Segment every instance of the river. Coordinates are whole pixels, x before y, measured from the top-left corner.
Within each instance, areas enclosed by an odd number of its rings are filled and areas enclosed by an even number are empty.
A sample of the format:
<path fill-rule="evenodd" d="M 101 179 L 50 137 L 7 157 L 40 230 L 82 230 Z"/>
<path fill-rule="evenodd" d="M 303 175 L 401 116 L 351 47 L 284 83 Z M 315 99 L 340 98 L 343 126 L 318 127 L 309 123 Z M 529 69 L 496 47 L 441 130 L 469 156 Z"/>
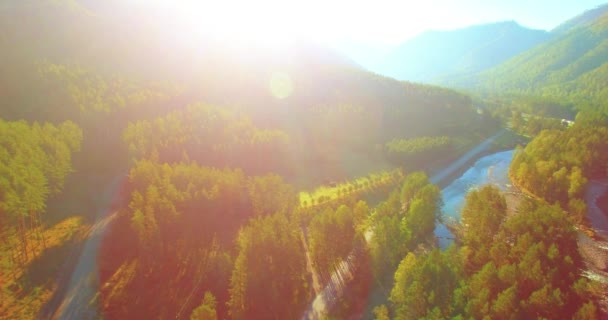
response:
<path fill-rule="evenodd" d="M 443 203 L 442 210 L 445 223 L 460 221 L 460 213 L 465 201 L 467 193 L 471 190 L 487 184 L 492 184 L 505 191 L 512 188 L 508 175 L 509 167 L 515 150 L 510 150 L 492 154 L 479 159 L 463 174 L 442 190 Z M 578 240 L 582 255 L 587 263 L 587 270 L 583 273 L 587 278 L 608 284 L 608 274 L 606 270 L 608 266 L 608 240 L 608 217 L 597 205 L 596 201 L 603 194 L 608 191 L 608 180 L 591 180 L 587 187 L 585 198 L 588 208 L 588 216 L 590 224 L 596 235 L 605 237 L 593 239 L 583 232 L 579 232 Z M 443 249 L 447 248 L 453 241 L 453 235 L 444 224 L 437 224 L 435 232 L 439 242 L 439 246 Z M 608 300 L 602 303 L 608 304 Z"/>
<path fill-rule="evenodd" d="M 442 190 L 443 205 L 442 210 L 444 218 L 446 222 L 457 221 L 460 219 L 460 212 L 464 204 L 466 195 L 471 190 L 486 184 L 492 184 L 503 190 L 508 190 L 511 186 L 508 176 L 509 167 L 515 150 L 509 150 L 496 153 L 485 156 L 479 159 L 463 174 Z M 608 216 L 596 205 L 596 199 L 608 190 L 608 180 L 590 180 L 586 193 L 585 198 L 588 208 L 588 216 L 591 226 L 599 234 L 608 235 Z M 439 240 L 440 247 L 444 249 L 452 242 L 453 234 L 442 224 L 438 224 L 435 230 L 435 233 Z"/>
<path fill-rule="evenodd" d="M 442 190 L 443 201 L 442 212 L 446 223 L 460 220 L 460 212 L 465 202 L 466 194 L 471 190 L 487 184 L 492 184 L 505 191 L 512 188 L 508 174 L 514 150 L 510 150 L 492 154 L 479 159 L 462 175 Z M 597 205 L 596 201 L 603 194 L 608 191 L 608 179 L 589 181 L 585 195 L 585 200 L 588 207 L 588 216 L 590 224 L 596 235 L 601 237 L 593 239 L 584 232 L 578 232 L 578 245 L 586 266 L 582 275 L 600 284 L 604 290 L 608 288 L 608 228 L 608 216 Z M 453 241 L 453 236 L 444 224 L 437 224 L 435 234 L 438 238 L 440 247 L 445 250 Z M 602 319 L 608 319 L 605 310 L 608 310 L 608 297 L 600 300 L 600 307 L 603 311 Z"/>
<path fill-rule="evenodd" d="M 508 174 L 509 169 L 515 150 L 508 150 L 491 154 L 480 158 L 459 177 L 454 180 L 442 190 L 443 205 L 441 209 L 445 222 L 460 221 L 460 212 L 464 204 L 467 192 L 487 184 L 492 184 L 505 192 L 512 188 Z M 321 294 L 317 295 L 307 311 L 302 319 L 320 319 L 325 312 L 327 308 L 338 300 L 346 284 L 353 276 L 355 269 L 354 256 L 351 254 L 342 268 L 332 277 L 332 281 L 326 286 Z M 595 204 L 595 200 L 600 194 L 608 189 L 608 181 L 591 181 L 588 187 L 586 199 L 590 209 L 589 216 L 591 224 L 596 230 L 608 231 L 608 219 Z M 439 240 L 439 246 L 443 249 L 447 248 L 453 241 L 453 236 L 444 224 L 437 224 L 435 234 Z M 461 161 L 458 166 L 449 166 L 432 176 L 430 180 L 435 183 L 447 178 L 461 166 L 465 165 L 467 161 Z M 474 153 L 464 155 L 469 159 L 483 151 L 487 146 L 476 149 Z M 376 299 L 381 295 L 377 293 L 370 293 L 370 299 Z M 371 309 L 366 311 L 367 316 L 371 315 Z M 491 140 L 496 139 L 492 136 Z M 597 250 L 605 250 L 601 248 Z"/>
<path fill-rule="evenodd" d="M 465 194 L 469 190 L 469 186 L 483 184 L 483 175 L 470 171 L 477 167 L 480 171 L 489 172 L 485 180 L 508 181 L 506 174 L 514 150 L 496 153 L 482 158 L 458 179 L 462 181 L 461 185 L 453 183 L 444 189 L 443 195 L 445 199 L 447 193 L 450 197 L 450 201 L 445 202 L 444 210 L 457 220 L 459 211 L 458 197 L 460 197 L 460 206 Z M 339 299 L 347 285 L 353 278 L 356 272 L 357 260 L 356 250 L 353 250 L 346 260 L 333 272 L 330 280 L 321 291 L 315 297 L 303 315 L 303 319 L 323 319 L 328 309 Z M 502 129 L 493 136 L 487 139 L 467 152 L 454 162 L 434 174 L 430 178 L 431 183 L 438 184 L 443 182 L 450 178 L 470 161 L 489 148 L 496 139 L 505 133 L 507 129 Z M 443 237 L 451 237 L 448 230 L 444 227 L 436 231 Z M 368 229 L 365 236 L 368 241 L 373 235 L 373 230 Z M 470 175 L 473 179 L 465 180 Z M 497 176 L 504 174 L 505 178 Z M 449 242 L 444 243 L 446 247 Z M 374 292 L 370 296 L 375 296 Z"/>
<path fill-rule="evenodd" d="M 471 190 L 486 184 L 493 184 L 503 190 L 507 190 L 510 186 L 510 182 L 508 176 L 508 171 L 515 150 L 508 150 L 485 156 L 479 159 L 466 171 L 458 178 L 442 190 L 443 205 L 442 210 L 446 222 L 460 220 L 460 212 L 464 204 L 466 194 Z M 439 240 L 440 247 L 445 249 L 452 241 L 453 236 L 444 224 L 437 224 L 435 233 Z"/>

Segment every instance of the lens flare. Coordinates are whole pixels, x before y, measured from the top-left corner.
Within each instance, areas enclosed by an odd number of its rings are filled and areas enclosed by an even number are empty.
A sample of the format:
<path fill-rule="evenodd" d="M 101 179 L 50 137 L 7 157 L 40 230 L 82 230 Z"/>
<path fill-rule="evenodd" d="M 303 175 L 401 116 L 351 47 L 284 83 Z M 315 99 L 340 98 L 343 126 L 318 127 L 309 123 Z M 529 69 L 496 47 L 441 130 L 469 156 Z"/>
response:
<path fill-rule="evenodd" d="M 271 76 L 269 84 L 270 90 L 272 96 L 278 99 L 284 99 L 290 96 L 293 92 L 293 83 L 290 76 L 283 72 L 274 72 Z"/>

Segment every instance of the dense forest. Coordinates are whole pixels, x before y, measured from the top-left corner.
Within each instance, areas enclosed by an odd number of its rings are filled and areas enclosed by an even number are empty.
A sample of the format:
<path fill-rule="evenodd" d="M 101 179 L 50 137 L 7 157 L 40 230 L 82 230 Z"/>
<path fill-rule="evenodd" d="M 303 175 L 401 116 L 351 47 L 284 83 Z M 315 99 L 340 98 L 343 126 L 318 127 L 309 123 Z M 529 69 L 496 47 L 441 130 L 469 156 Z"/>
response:
<path fill-rule="evenodd" d="M 580 104 L 519 95 L 496 101 L 430 85 L 399 81 L 363 70 L 351 60 L 313 41 L 302 40 L 280 51 L 228 45 L 203 32 L 184 38 L 190 27 L 133 1 L 43 1 L 6 1 L 0 5 L 0 45 L 0 208 L 0 319 L 102 318 L 107 319 L 242 319 L 361 318 L 373 313 L 377 319 L 502 319 L 553 318 L 594 319 L 598 314 L 597 285 L 582 276 L 583 260 L 577 246 L 577 226 L 586 224 L 583 192 L 590 179 L 608 174 L 607 115 L 594 98 Z M 501 191 L 489 185 L 470 192 L 454 229 L 454 243 L 447 249 L 440 248 L 434 230 L 443 221 L 441 189 L 427 175 L 501 131 L 503 125 L 534 139 L 524 148 L 517 149 L 510 173 L 513 183 L 535 199 L 524 199 L 517 208 L 510 208 Z M 563 125 L 560 117 L 578 113 L 574 126 Z"/>
<path fill-rule="evenodd" d="M 453 143 L 449 137 L 445 136 L 439 137 L 422 137 L 410 139 L 394 139 L 386 143 L 386 149 L 389 159 L 397 163 L 407 163 L 408 165 L 419 166 L 426 159 L 440 158 L 440 157 L 448 155 L 454 151 Z"/>
<path fill-rule="evenodd" d="M 1 273 L 3 281 L 3 291 L 0 307 L 0 315 L 27 306 L 27 302 L 21 304 L 18 292 L 22 290 L 23 284 L 15 281 L 24 277 L 26 267 L 43 255 L 45 250 L 57 246 L 63 235 L 58 235 L 51 229 L 45 228 L 46 221 L 53 220 L 45 216 L 48 199 L 62 192 L 66 178 L 73 171 L 72 162 L 73 153 L 78 152 L 83 138 L 81 130 L 72 122 L 67 121 L 57 125 L 48 123 L 42 124 L 35 122 L 30 125 L 24 121 L 8 122 L 0 119 L 0 217 Z M 15 284 L 15 293 L 6 290 L 5 284 Z"/>
<path fill-rule="evenodd" d="M 585 115 L 581 114 L 573 127 L 566 130 L 549 130 L 543 131 L 537 136 L 524 148 L 518 148 L 510 169 L 510 175 L 513 181 L 520 187 L 550 203 L 558 204 L 570 213 L 573 220 L 580 223 L 585 220 L 587 209 L 583 197 L 588 179 L 604 176 L 608 174 L 606 163 L 608 163 L 608 128 L 585 120 Z"/>
<path fill-rule="evenodd" d="M 360 240 L 369 209 L 362 196 L 382 197 L 402 181 L 399 171 L 386 176 L 372 173 L 406 165 L 402 163 L 391 164 L 380 147 L 387 141 L 425 136 L 459 135 L 471 145 L 476 141 L 472 133 L 491 134 L 477 115 L 468 96 L 447 89 L 397 81 L 359 70 L 347 59 L 309 42 L 290 49 L 286 57 L 251 63 L 237 59 L 241 49 L 225 48 L 209 42 L 200 46 L 207 53 L 197 58 L 190 56 L 191 68 L 173 68 L 183 56 L 161 57 L 156 49 L 165 45 L 166 36 L 148 22 L 118 15 L 109 19 L 104 9 L 86 7 L 75 1 L 9 2 L 2 5 L 3 45 L 7 50 L 2 64 L 2 136 L 1 203 L 2 283 L 0 314 L 13 318 L 34 318 L 62 293 L 54 286 L 56 273 L 71 263 L 70 252 L 80 249 L 98 212 L 108 210 L 102 202 L 115 187 L 119 196 L 109 196 L 116 214 L 104 238 L 100 259 L 100 308 L 106 318 L 211 315 L 239 318 L 273 314 L 278 319 L 293 318 L 302 313 L 313 295 L 303 241 L 309 248 L 314 269 L 326 277 Z M 297 192 L 316 189 L 329 179 L 345 186 L 302 205 Z M 119 32 L 127 25 L 152 32 L 157 36 L 133 41 L 134 34 Z M 344 235 L 339 242 L 327 237 L 328 233 Z M 187 44 L 174 43 L 174 54 Z M 86 39 L 99 39 L 93 47 Z"/>
<path fill-rule="evenodd" d="M 590 282 L 579 275 L 581 259 L 577 249 L 576 234 L 561 208 L 529 202 L 520 205 L 517 214 L 507 219 L 508 209 L 504 198 L 495 187 L 487 186 L 469 194 L 462 212 L 462 221 L 464 228 L 459 244 L 442 251 L 436 249 L 425 252 L 409 252 L 400 262 L 394 277 L 394 283 L 390 296 L 390 305 L 396 319 L 515 319 L 544 318 L 595 319 L 597 310 L 590 293 Z M 376 314 L 387 314 L 379 307 Z M 548 238 L 546 232 L 552 233 Z"/>

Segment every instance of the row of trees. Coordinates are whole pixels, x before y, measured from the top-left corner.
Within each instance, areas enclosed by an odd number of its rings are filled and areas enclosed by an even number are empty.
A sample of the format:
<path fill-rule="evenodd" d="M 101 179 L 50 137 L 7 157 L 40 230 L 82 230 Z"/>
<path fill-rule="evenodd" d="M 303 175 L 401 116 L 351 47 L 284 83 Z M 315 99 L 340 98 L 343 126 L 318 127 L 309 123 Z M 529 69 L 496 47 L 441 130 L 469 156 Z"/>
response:
<path fill-rule="evenodd" d="M 39 228 L 42 222 L 41 215 L 45 212 L 47 200 L 50 196 L 57 195 L 63 188 L 65 179 L 72 170 L 72 155 L 80 149 L 82 133 L 79 127 L 71 122 L 65 122 L 59 125 L 34 123 L 30 125 L 24 121 L 14 122 L 8 122 L 0 119 L 0 241 L 7 243 L 13 243 L 14 238 L 18 238 L 19 248 L 11 251 L 11 261 L 24 265 L 30 258 L 35 250 L 31 247 L 38 244 L 29 243 L 27 233 L 36 230 L 40 242 L 46 245 Z"/>
<path fill-rule="evenodd" d="M 394 139 L 386 143 L 386 147 L 389 152 L 401 153 L 410 154 L 415 154 L 429 151 L 434 149 L 439 148 L 445 147 L 451 144 L 451 139 L 445 135 L 441 137 L 422 137 L 410 139 Z"/>
<path fill-rule="evenodd" d="M 402 170 L 397 169 L 389 172 L 385 171 L 378 173 L 372 173 L 366 176 L 332 186 L 322 186 L 311 192 L 300 192 L 300 206 L 304 208 L 319 206 L 330 203 L 345 203 L 347 199 L 358 198 L 371 193 L 386 193 L 401 183 L 404 177 Z"/>

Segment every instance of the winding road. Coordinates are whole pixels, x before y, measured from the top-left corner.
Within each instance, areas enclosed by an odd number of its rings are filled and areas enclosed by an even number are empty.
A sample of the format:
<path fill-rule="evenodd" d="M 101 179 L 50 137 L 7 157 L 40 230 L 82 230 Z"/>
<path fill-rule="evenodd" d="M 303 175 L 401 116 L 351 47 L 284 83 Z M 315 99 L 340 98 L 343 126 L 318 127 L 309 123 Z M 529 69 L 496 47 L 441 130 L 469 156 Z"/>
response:
<path fill-rule="evenodd" d="M 102 196 L 101 203 L 98 210 L 95 223 L 92 227 L 82 249 L 82 251 L 75 268 L 68 283 L 64 295 L 55 306 L 52 306 L 55 310 L 50 313 L 50 319 L 75 319 L 84 320 L 101 318 L 97 304 L 97 300 L 99 285 L 99 279 L 97 259 L 103 235 L 108 225 L 116 215 L 114 211 L 114 203 L 118 197 L 120 186 L 126 177 L 122 175 L 115 178 L 106 189 Z"/>

